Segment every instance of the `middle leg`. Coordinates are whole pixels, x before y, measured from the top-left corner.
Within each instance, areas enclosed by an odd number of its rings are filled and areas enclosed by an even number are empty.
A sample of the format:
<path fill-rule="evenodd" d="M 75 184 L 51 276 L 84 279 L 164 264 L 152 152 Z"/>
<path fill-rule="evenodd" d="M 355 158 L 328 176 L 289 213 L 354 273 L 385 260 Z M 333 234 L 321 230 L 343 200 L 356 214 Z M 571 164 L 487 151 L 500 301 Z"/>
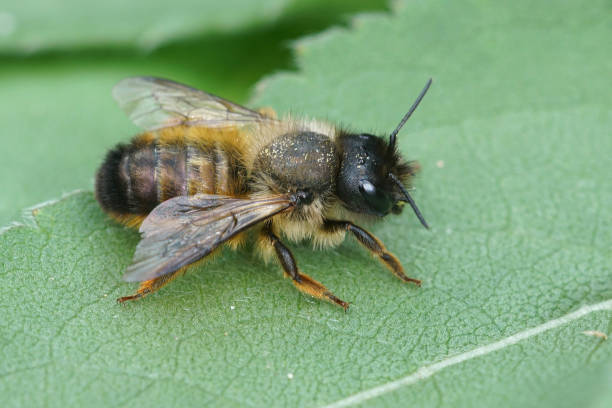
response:
<path fill-rule="evenodd" d="M 294 256 L 290 251 L 280 240 L 277 235 L 272 232 L 270 228 L 266 226 L 262 230 L 260 234 L 259 244 L 264 252 L 272 250 L 275 254 L 286 276 L 291 277 L 294 284 L 298 290 L 311 296 L 316 298 L 325 300 L 337 305 L 347 310 L 350 304 L 338 298 L 322 284 L 305 274 L 299 272 Z"/>

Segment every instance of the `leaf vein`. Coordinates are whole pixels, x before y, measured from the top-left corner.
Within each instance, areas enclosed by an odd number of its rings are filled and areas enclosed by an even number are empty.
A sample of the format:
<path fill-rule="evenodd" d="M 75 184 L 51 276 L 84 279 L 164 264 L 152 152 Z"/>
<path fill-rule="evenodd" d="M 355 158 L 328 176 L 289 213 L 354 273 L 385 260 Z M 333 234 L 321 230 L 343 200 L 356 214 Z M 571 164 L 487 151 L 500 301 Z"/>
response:
<path fill-rule="evenodd" d="M 477 348 L 451 357 L 433 364 L 421 367 L 411 374 L 399 379 L 352 395 L 324 406 L 321 408 L 340 408 L 362 403 L 373 398 L 380 396 L 428 378 L 440 371 L 444 369 L 458 364 L 502 349 L 561 326 L 581 318 L 595 312 L 612 310 L 612 299 L 598 303 L 584 306 L 575 311 L 526 330 L 522 331 L 503 339 Z"/>

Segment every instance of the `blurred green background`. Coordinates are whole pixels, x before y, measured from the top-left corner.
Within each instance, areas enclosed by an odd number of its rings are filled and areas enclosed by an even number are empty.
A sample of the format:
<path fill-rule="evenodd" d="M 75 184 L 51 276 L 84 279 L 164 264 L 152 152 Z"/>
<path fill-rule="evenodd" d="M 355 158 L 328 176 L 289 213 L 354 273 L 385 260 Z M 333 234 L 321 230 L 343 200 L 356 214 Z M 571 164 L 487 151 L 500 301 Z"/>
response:
<path fill-rule="evenodd" d="M 33 0 L 17 2 L 3 0 L 0 5 L 0 136 L 4 153 L 0 173 L 0 227 L 19 220 L 23 209 L 77 189 L 91 190 L 95 171 L 105 152 L 117 142 L 128 140 L 138 129 L 130 124 L 110 96 L 111 87 L 123 77 L 135 75 L 153 75 L 172 78 L 241 103 L 247 103 L 256 82 L 264 76 L 280 70 L 294 69 L 290 45 L 292 40 L 323 30 L 331 25 L 344 24 L 348 16 L 363 11 L 387 11 L 385 0 L 328 1 L 318 0 L 210 1 L 206 2 L 185 0 L 171 2 L 149 1 L 120 2 L 116 0 L 101 2 L 67 0 L 48 2 Z M 102 130 L 103 138 L 89 136 L 92 126 Z"/>

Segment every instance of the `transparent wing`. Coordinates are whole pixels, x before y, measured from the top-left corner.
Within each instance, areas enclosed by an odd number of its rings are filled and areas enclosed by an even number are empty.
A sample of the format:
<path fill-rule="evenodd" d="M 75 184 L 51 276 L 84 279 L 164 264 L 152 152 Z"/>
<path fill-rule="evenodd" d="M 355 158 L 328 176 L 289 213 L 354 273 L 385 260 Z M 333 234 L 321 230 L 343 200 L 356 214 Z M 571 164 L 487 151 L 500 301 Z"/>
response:
<path fill-rule="evenodd" d="M 119 82 L 113 89 L 113 96 L 132 121 L 137 125 L 147 130 L 152 130 L 179 125 L 191 125 L 218 128 L 216 127 L 243 126 L 256 122 L 273 120 L 259 113 L 211 94 L 170 80 L 152 77 L 129 77 Z"/>
<path fill-rule="evenodd" d="M 133 261 L 124 275 L 124 280 L 132 282 L 149 280 L 171 273 L 208 255 L 216 248 L 240 232 L 293 206 L 293 202 L 289 196 L 281 195 L 257 199 L 239 199 L 225 196 L 201 194 L 192 196 L 179 196 L 166 201 L 157 206 L 146 218 L 140 228 L 142 238 L 137 246 Z"/>

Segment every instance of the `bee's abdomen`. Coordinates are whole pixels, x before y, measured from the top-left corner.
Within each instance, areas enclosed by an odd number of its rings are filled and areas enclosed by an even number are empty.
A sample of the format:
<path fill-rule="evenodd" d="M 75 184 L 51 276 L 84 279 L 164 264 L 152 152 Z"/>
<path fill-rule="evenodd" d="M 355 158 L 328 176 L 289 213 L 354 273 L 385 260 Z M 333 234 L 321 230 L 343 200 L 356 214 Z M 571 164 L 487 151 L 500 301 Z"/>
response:
<path fill-rule="evenodd" d="M 108 153 L 96 176 L 96 196 L 102 207 L 108 212 L 119 214 L 147 214 L 161 202 L 176 196 L 204 193 L 236 196 L 246 193 L 246 172 L 239 150 L 225 138 L 210 137 L 201 139 L 183 136 L 179 130 L 173 128 L 153 133 L 146 133 L 137 137 L 128 145 L 120 144 Z"/>

